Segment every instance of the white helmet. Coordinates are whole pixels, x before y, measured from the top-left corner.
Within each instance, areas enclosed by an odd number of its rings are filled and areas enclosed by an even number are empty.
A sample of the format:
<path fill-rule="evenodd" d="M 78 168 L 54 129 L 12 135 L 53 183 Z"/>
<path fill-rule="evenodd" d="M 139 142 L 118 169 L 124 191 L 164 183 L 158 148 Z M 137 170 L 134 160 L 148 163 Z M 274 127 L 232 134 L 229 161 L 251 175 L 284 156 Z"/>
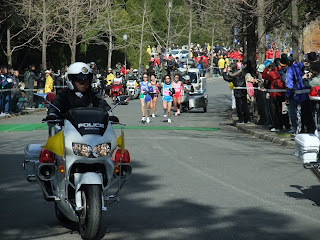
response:
<path fill-rule="evenodd" d="M 138 70 L 137 69 L 133 69 L 133 72 L 138 72 Z"/>
<path fill-rule="evenodd" d="M 190 76 L 189 75 L 185 75 L 183 78 L 185 79 L 183 80 L 187 80 L 190 81 Z"/>
<path fill-rule="evenodd" d="M 93 78 L 92 70 L 86 63 L 80 62 L 76 62 L 72 64 L 71 64 L 68 69 L 67 72 L 67 81 L 68 87 L 72 90 L 74 90 L 75 87 L 74 82 L 76 79 L 85 80 L 90 80 L 90 86 Z"/>

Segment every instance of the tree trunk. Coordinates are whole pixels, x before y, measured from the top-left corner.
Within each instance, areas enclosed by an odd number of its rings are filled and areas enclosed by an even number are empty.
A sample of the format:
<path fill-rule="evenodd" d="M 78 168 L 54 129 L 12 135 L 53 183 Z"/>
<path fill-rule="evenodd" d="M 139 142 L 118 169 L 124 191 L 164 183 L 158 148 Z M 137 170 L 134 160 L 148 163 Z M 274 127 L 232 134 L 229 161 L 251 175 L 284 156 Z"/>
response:
<path fill-rule="evenodd" d="M 247 21 L 247 58 L 244 58 L 244 60 L 250 60 L 252 64 L 252 67 L 255 68 L 256 66 L 256 43 L 257 45 L 255 30 L 256 29 L 255 25 L 256 19 L 253 17 L 252 17 L 248 19 L 250 21 Z"/>
<path fill-rule="evenodd" d="M 141 30 L 141 38 L 140 45 L 139 60 L 139 64 L 138 69 L 140 70 L 142 59 L 143 44 L 144 32 L 144 24 L 145 20 L 146 8 L 146 1 L 144 1 L 144 7 L 143 16 Z M 139 74 L 141 74 L 140 71 Z"/>
<path fill-rule="evenodd" d="M 293 60 L 298 61 L 299 59 L 299 43 L 298 45 L 299 39 L 299 32 L 298 17 L 299 15 L 298 11 L 297 0 L 292 0 L 292 42 Z"/>
<path fill-rule="evenodd" d="M 109 40 L 108 55 L 108 68 L 111 68 L 112 66 L 112 58 L 113 46 L 112 39 L 112 35 L 109 35 Z"/>
<path fill-rule="evenodd" d="M 111 4 L 109 0 L 106 0 L 106 4 L 108 11 L 108 18 L 107 16 L 108 24 L 108 34 L 109 38 L 108 55 L 108 68 L 111 68 L 112 66 L 112 61 L 113 45 L 113 40 L 112 35 L 113 37 L 112 31 L 110 15 L 111 13 Z"/>
<path fill-rule="evenodd" d="M 194 1 L 190 0 L 190 6 L 189 21 L 189 32 L 188 45 L 188 49 L 190 49 L 191 42 L 192 38 L 192 6 L 193 2 Z"/>
<path fill-rule="evenodd" d="M 170 30 L 171 32 L 171 16 L 172 4 L 172 0 L 169 0 L 168 5 L 169 3 L 169 9 L 168 24 L 168 30 L 167 45 L 167 52 L 170 46 L 171 48 Z"/>
<path fill-rule="evenodd" d="M 76 61 L 76 37 L 75 35 L 73 41 L 71 45 L 71 50 L 70 48 L 71 52 L 71 63 L 77 62 Z"/>
<path fill-rule="evenodd" d="M 243 25 L 242 32 L 242 38 L 243 54 L 243 59 L 247 59 L 248 55 L 247 54 L 247 24 L 246 26 L 247 22 L 247 17 L 244 13 L 242 16 Z"/>
<path fill-rule="evenodd" d="M 258 24 L 257 28 L 258 36 L 258 48 L 259 64 L 263 64 L 265 62 L 266 54 L 266 35 L 265 20 L 264 16 L 265 10 L 265 1 L 263 0 L 259 0 L 257 1 L 258 13 Z"/>
<path fill-rule="evenodd" d="M 7 55 L 6 53 L 7 57 L 7 60 L 8 66 L 12 66 L 12 58 L 11 43 L 11 32 L 9 27 L 7 27 Z"/>
<path fill-rule="evenodd" d="M 46 13 L 46 0 L 43 0 L 43 30 L 44 28 L 42 35 L 42 70 L 46 70 L 47 69 L 46 58 L 47 39 L 46 41 L 47 30 Z"/>

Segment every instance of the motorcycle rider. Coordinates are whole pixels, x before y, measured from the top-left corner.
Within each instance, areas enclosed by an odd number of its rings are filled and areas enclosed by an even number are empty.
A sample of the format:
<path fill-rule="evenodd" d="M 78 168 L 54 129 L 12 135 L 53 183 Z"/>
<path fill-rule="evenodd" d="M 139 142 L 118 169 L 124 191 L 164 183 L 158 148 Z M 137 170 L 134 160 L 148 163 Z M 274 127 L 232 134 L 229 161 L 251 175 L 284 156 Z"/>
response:
<path fill-rule="evenodd" d="M 114 74 L 112 72 L 112 68 L 109 68 L 108 70 L 108 74 L 105 80 L 106 81 L 105 90 L 105 94 L 108 96 L 110 96 L 110 87 L 114 78 L 115 78 Z"/>
<path fill-rule="evenodd" d="M 60 112 L 52 106 L 49 107 L 46 120 L 53 120 L 61 118 L 63 114 L 70 110 L 74 108 L 83 107 L 97 107 L 102 108 L 106 111 L 111 109 L 105 100 L 101 98 L 99 94 L 94 93 L 91 87 L 91 83 L 93 79 L 93 75 L 90 67 L 86 63 L 80 62 L 75 62 L 69 66 L 67 73 L 67 80 L 68 88 L 63 89 L 56 97 L 51 103 L 58 108 Z"/>
<path fill-rule="evenodd" d="M 113 79 L 112 84 L 117 85 L 122 84 L 123 80 L 122 82 L 122 78 L 119 71 L 118 73 L 117 71 L 116 75 L 117 76 Z"/>
<path fill-rule="evenodd" d="M 185 92 L 189 94 L 189 93 L 193 93 L 194 92 L 194 88 L 190 81 L 190 79 L 191 79 L 189 75 L 186 75 L 182 78 L 184 78 L 184 85 L 183 83 L 185 91 Z"/>

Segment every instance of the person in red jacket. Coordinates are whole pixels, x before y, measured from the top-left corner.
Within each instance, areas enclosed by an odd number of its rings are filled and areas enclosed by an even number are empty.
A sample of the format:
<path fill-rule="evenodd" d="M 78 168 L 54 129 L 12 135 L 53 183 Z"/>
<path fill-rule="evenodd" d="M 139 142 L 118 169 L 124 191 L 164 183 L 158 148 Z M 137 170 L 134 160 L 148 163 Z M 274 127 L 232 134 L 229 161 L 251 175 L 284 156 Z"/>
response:
<path fill-rule="evenodd" d="M 281 81 L 281 78 L 279 73 L 278 72 L 278 67 L 275 66 L 274 63 L 270 63 L 264 70 L 262 74 L 262 78 L 270 82 L 270 88 L 271 90 L 270 95 L 271 103 L 272 115 L 274 122 L 274 126 L 270 130 L 274 132 L 282 130 L 283 126 L 287 129 L 285 130 L 290 130 L 290 126 L 289 119 L 287 111 L 285 111 L 283 104 L 285 101 L 285 92 L 272 92 L 272 90 L 281 89 L 285 89 L 285 83 Z"/>

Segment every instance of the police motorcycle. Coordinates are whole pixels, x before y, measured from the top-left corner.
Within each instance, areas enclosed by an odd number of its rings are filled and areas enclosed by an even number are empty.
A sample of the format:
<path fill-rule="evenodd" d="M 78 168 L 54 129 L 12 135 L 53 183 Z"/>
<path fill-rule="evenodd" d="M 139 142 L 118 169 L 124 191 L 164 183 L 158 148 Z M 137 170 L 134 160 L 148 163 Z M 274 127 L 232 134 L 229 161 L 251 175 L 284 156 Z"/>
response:
<path fill-rule="evenodd" d="M 128 79 L 126 83 L 127 89 L 127 93 L 129 96 L 129 98 L 130 100 L 135 99 L 139 97 L 139 88 L 137 87 L 138 83 L 138 70 L 136 69 L 133 70 L 133 75 L 128 77 Z"/>
<path fill-rule="evenodd" d="M 181 100 L 181 111 L 183 112 L 188 111 L 192 109 L 202 108 L 203 112 L 207 112 L 208 98 L 208 96 L 206 88 L 206 78 L 204 77 L 200 77 L 200 74 L 199 69 L 195 68 L 179 68 L 180 74 L 180 75 L 184 75 L 183 78 L 184 80 L 188 79 L 189 83 L 188 85 L 184 85 L 185 87 Z"/>
<path fill-rule="evenodd" d="M 97 94 L 98 92 L 101 96 L 103 94 L 102 90 L 103 92 L 102 84 L 101 84 L 103 80 L 103 78 L 101 74 L 99 73 L 97 73 L 94 78 L 92 82 L 91 86 L 94 92 L 95 91 Z"/>
<path fill-rule="evenodd" d="M 25 159 L 23 165 L 29 182 L 35 181 L 39 183 L 45 199 L 54 203 L 56 216 L 62 223 L 78 222 L 82 239 L 96 239 L 101 230 L 102 212 L 107 211 L 109 205 L 120 200 L 119 193 L 125 182 L 131 176 L 132 168 L 130 162 L 130 155 L 124 144 L 124 130 L 125 124 L 120 123 L 117 117 L 113 116 L 112 110 L 119 105 L 125 96 L 119 96 L 119 102 L 108 112 L 101 108 L 91 107 L 75 108 L 67 112 L 63 119 L 53 120 L 43 120 L 49 126 L 49 137 L 46 144 L 28 144 L 25 148 Z M 60 110 L 50 102 L 48 94 L 40 94 L 34 93 L 60 112 Z M 117 137 L 113 125 L 120 125 L 120 136 Z"/>

